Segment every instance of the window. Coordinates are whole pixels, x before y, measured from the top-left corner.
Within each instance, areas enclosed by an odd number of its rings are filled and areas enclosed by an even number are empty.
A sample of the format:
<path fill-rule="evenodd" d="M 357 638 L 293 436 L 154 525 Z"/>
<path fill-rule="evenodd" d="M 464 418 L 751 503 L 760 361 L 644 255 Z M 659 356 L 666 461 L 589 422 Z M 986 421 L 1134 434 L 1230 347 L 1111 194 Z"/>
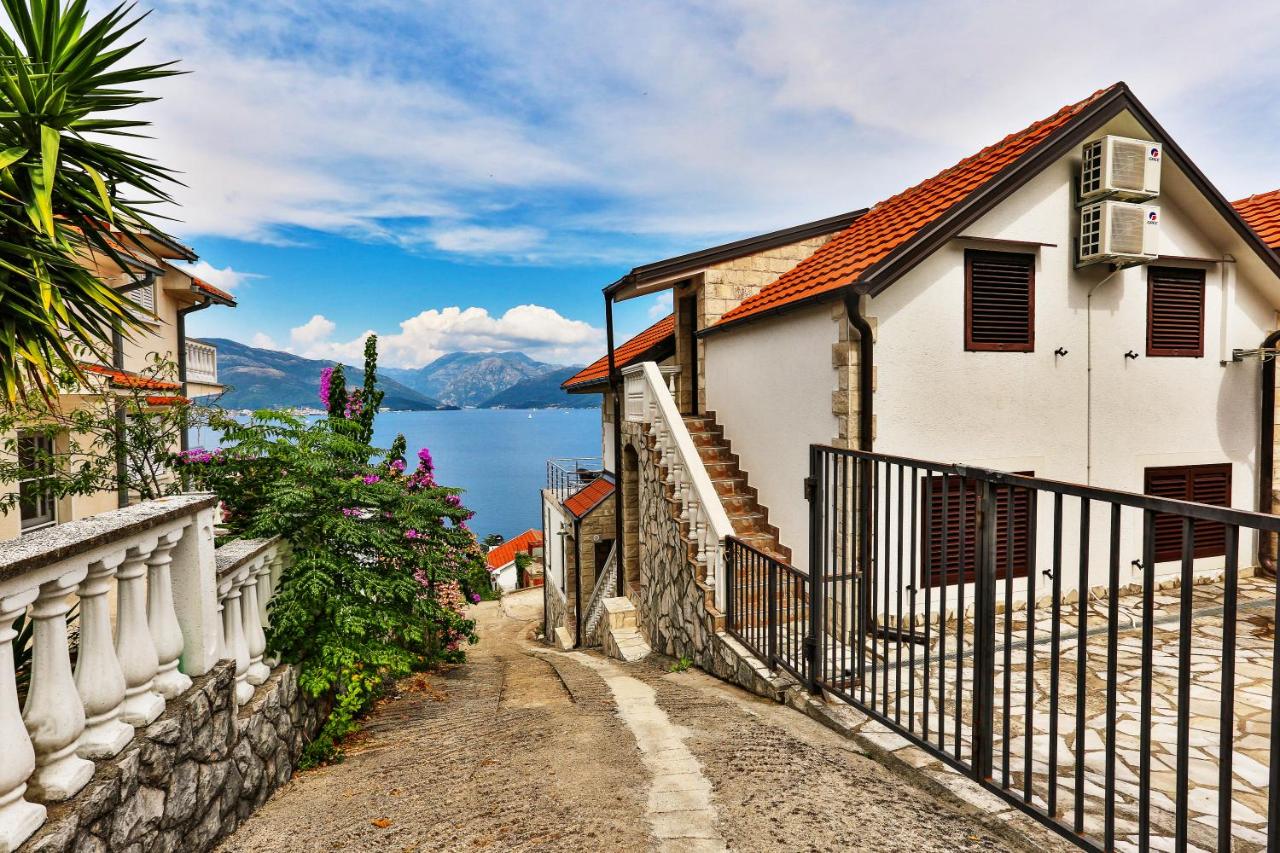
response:
<path fill-rule="evenodd" d="M 1152 267 L 1148 271 L 1148 317 L 1147 356 L 1202 357 L 1204 352 L 1203 337 L 1205 291 L 1205 275 L 1204 270 Z"/>
<path fill-rule="evenodd" d="M 929 478 L 925 490 L 923 516 L 927 563 L 926 583 L 931 586 L 972 582 L 976 579 L 977 527 L 977 483 L 958 476 Z M 1012 577 L 1025 577 L 1030 563 L 1030 489 L 996 486 L 994 490 L 996 507 L 996 578 L 1003 579 L 1012 570 Z M 1033 472 L 1020 472 L 1025 476 L 1033 476 Z"/>
<path fill-rule="evenodd" d="M 21 513 L 21 529 L 23 533 L 30 532 L 54 524 L 56 520 L 56 502 L 54 497 L 43 492 L 42 486 L 52 472 L 53 441 L 50 436 L 33 433 L 20 433 L 17 442 L 19 467 L 28 475 L 19 480 L 19 502 Z"/>
<path fill-rule="evenodd" d="M 1006 351 L 1029 352 L 1034 351 L 1034 255 L 968 250 L 965 255 L 965 349 L 971 351 Z"/>
<path fill-rule="evenodd" d="M 1219 464 L 1146 468 L 1144 476 L 1144 493 L 1155 496 L 1190 501 L 1225 507 L 1230 506 L 1231 484 L 1231 463 Z M 1156 513 L 1154 526 L 1156 562 L 1181 560 L 1183 542 L 1182 537 L 1183 519 L 1175 515 Z M 1194 543 L 1193 556 L 1197 558 L 1224 555 L 1226 550 L 1226 530 L 1221 523 L 1197 520 L 1193 524 Z"/>

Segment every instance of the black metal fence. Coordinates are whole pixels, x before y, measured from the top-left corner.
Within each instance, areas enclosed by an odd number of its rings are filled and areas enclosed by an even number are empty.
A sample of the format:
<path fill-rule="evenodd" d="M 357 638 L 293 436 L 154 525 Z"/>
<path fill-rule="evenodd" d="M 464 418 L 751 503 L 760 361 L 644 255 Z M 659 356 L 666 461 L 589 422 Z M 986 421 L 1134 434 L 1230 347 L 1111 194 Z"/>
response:
<path fill-rule="evenodd" d="M 601 476 L 603 469 L 601 457 L 550 458 L 546 463 L 547 475 L 547 487 L 560 501 L 569 496 L 585 485 Z"/>
<path fill-rule="evenodd" d="M 970 467 L 818 446 L 811 448 L 809 574 L 731 540 L 728 545 L 729 630 L 773 666 L 782 665 L 809 685 L 852 703 L 1086 849 L 1280 849 L 1280 713 L 1280 691 L 1276 580 L 1255 575 L 1250 564 L 1260 537 L 1280 532 L 1280 517 L 1163 497 L 1122 492 Z M 1187 494 L 1201 495 L 1188 478 L 1217 476 L 1222 472 L 1163 469 L 1168 484 L 1183 476 Z M 804 622 L 790 618 L 797 599 L 804 601 Z M 803 662 L 786 657 L 796 646 L 808 654 Z M 805 637 L 792 637 L 796 624 L 808 625 Z M 784 576 L 791 604 L 782 605 Z"/>

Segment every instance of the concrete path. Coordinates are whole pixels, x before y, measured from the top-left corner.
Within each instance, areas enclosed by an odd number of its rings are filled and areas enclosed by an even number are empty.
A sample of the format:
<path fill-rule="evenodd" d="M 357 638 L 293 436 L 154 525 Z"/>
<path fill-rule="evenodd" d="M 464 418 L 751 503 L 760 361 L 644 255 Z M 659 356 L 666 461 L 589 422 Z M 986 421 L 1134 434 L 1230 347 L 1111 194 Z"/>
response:
<path fill-rule="evenodd" d="M 440 675 L 406 679 L 373 713 L 341 764 L 301 774 L 279 792 L 220 849 L 248 853 L 343 850 L 378 851 L 476 850 L 569 851 L 835 850 L 884 851 L 1023 850 L 975 816 L 884 768 L 840 736 L 802 715 L 696 672 L 668 673 L 660 658 L 624 665 L 590 652 L 555 653 L 531 640 L 541 598 L 524 594 L 476 607 L 482 638 L 466 665 Z"/>

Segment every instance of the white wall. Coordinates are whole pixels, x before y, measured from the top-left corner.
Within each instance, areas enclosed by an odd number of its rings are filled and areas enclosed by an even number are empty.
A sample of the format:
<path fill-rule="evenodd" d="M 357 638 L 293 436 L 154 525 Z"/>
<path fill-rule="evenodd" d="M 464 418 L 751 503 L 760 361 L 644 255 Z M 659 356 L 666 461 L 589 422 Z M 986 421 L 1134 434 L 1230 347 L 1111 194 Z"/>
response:
<path fill-rule="evenodd" d="M 505 592 L 510 592 L 516 588 L 518 577 L 515 563 L 513 562 L 504 566 L 492 574 L 494 584 L 500 589 Z"/>
<path fill-rule="evenodd" d="M 823 304 L 705 337 L 705 371 L 707 408 L 715 413 L 752 486 L 758 490 L 759 502 L 769 509 L 769 521 L 779 529 L 781 544 L 791 549 L 795 565 L 807 566 L 808 507 L 803 494 L 803 480 L 807 475 L 810 443 L 828 444 L 837 433 L 836 417 L 832 414 L 832 396 L 838 378 L 832 366 L 832 347 L 839 337 L 831 306 Z"/>
<path fill-rule="evenodd" d="M 566 554 L 565 549 L 566 537 L 559 535 L 563 526 L 571 527 L 571 523 L 558 501 L 546 491 L 542 495 L 544 543 L 542 551 L 543 559 L 544 584 L 555 586 L 563 594 L 566 588 L 565 581 Z"/>

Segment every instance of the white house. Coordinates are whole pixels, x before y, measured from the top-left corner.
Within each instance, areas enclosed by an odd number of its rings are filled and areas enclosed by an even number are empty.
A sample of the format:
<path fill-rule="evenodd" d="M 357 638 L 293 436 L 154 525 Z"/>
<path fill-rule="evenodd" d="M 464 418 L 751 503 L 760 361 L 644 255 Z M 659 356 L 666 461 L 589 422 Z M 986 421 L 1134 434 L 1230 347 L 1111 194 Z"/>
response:
<path fill-rule="evenodd" d="M 486 555 L 487 566 L 493 586 L 505 592 L 524 587 L 542 585 L 542 575 L 540 570 L 543 547 L 543 535 L 541 530 L 530 529 L 511 539 L 490 549 Z M 531 565 L 536 563 L 539 568 L 529 572 L 522 572 L 518 564 L 520 556 L 528 556 Z"/>

